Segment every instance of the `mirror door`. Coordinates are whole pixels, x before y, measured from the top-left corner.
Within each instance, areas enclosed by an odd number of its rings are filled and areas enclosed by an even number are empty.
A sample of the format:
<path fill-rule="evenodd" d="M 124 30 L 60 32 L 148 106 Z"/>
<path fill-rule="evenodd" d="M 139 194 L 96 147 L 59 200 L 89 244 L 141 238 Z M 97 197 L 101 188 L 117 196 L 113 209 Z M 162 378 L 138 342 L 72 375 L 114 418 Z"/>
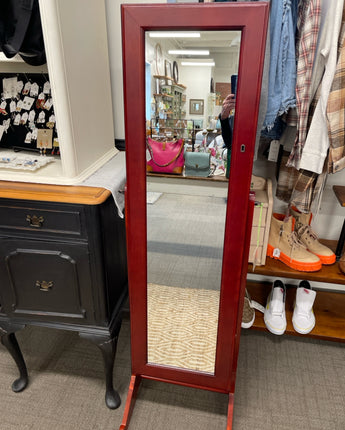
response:
<path fill-rule="evenodd" d="M 214 374 L 215 366 L 226 211 L 228 182 L 226 175 L 231 151 L 229 137 L 223 139 L 220 117 L 224 98 L 231 93 L 231 79 L 237 78 L 241 35 L 241 31 L 163 31 L 149 31 L 145 38 L 147 154 L 151 161 L 147 175 L 147 301 L 148 363 Z M 179 174 L 172 173 L 171 165 L 162 166 L 157 157 L 174 158 L 174 153 L 168 156 L 169 145 L 182 145 L 185 165 Z M 231 109 L 226 119 L 228 128 L 232 130 L 235 120 L 235 109 Z M 205 169 L 198 166 L 206 160 Z M 149 64 L 151 73 L 146 72 Z"/>
<path fill-rule="evenodd" d="M 132 367 L 133 381 L 128 402 L 135 391 L 135 382 L 145 377 L 225 392 L 233 393 L 246 271 L 249 193 L 255 138 L 268 10 L 267 2 L 247 2 L 243 3 L 175 4 L 153 5 L 122 5 L 124 85 L 127 177 L 126 212 L 131 323 Z M 146 174 L 147 158 L 146 141 L 149 134 L 147 123 L 152 113 L 157 120 L 156 105 L 148 110 L 145 95 L 145 61 L 150 60 L 146 55 L 146 33 L 157 31 L 237 32 L 241 35 L 239 53 L 235 122 L 232 139 L 230 176 L 225 193 L 218 196 L 213 190 L 197 198 L 206 185 L 198 186 L 198 193 L 194 189 L 196 180 L 189 178 L 175 178 L 188 190 L 167 192 L 171 179 L 161 178 L 164 183 L 163 195 L 151 206 L 147 201 L 147 192 L 160 192 L 151 184 L 152 176 Z M 212 339 L 211 358 L 202 363 L 205 352 L 198 352 L 191 362 L 170 361 L 170 346 L 165 348 L 162 361 L 154 355 L 157 346 L 151 347 L 150 333 L 157 331 L 161 341 L 157 342 L 158 347 L 167 344 L 165 320 L 162 329 L 150 328 L 150 305 L 159 315 L 160 305 L 154 302 L 163 290 L 166 286 L 166 292 L 181 300 L 181 307 L 187 302 L 182 293 L 186 293 L 206 291 L 209 296 L 204 301 L 211 304 L 210 294 L 219 296 L 212 308 L 218 309 L 215 319 L 216 338 Z M 172 78 L 189 89 L 183 81 L 183 67 L 178 57 L 171 57 L 166 64 L 161 40 L 153 43 L 154 73 L 169 74 L 172 67 Z M 201 129 L 217 127 L 204 113 L 208 108 L 206 97 L 197 93 L 186 97 L 186 120 L 195 122 Z M 193 337 L 190 342 L 194 352 L 200 347 L 198 338 Z M 211 76 L 207 91 L 216 83 L 216 76 Z M 200 309 L 201 316 L 210 311 L 210 305 Z M 199 309 L 193 296 L 190 300 L 193 310 Z M 174 301 L 169 313 L 170 316 L 178 308 Z M 180 342 L 174 349 L 182 351 L 179 355 L 185 356 Z M 190 331 L 191 323 L 186 323 L 181 329 Z M 174 325 L 172 338 L 180 337 Z M 158 132 L 162 128 L 159 122 L 161 113 L 158 109 Z M 173 112 L 182 107 L 171 104 Z M 215 238 L 212 228 L 221 234 Z M 155 284 L 154 290 L 148 289 L 148 284 Z M 211 329 L 208 322 L 202 330 Z M 150 88 L 161 90 L 152 83 Z M 170 303 L 167 296 L 163 304 Z M 211 188 L 218 188 L 215 181 Z M 195 82 L 199 75 L 195 72 Z M 186 140 L 191 139 L 187 132 Z M 198 179 L 207 183 L 212 181 Z"/>

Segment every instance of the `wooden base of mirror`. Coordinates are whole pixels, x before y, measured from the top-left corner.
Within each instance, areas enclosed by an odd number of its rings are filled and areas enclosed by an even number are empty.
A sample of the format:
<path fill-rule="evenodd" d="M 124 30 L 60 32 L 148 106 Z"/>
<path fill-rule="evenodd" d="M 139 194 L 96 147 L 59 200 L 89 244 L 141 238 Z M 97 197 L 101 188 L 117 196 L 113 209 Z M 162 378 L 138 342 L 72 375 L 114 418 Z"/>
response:
<path fill-rule="evenodd" d="M 142 378 L 140 375 L 132 375 L 129 388 L 126 402 L 124 412 L 123 419 L 121 424 L 119 430 L 125 430 L 129 429 L 129 425 L 132 414 L 137 396 L 139 388 Z M 228 393 L 229 399 L 228 404 L 227 423 L 226 430 L 232 430 L 233 416 L 234 397 L 234 393 Z"/>
<path fill-rule="evenodd" d="M 140 375 L 132 375 L 129 387 L 126 403 L 124 411 L 123 419 L 121 424 L 119 430 L 124 430 L 128 429 L 129 424 L 130 420 L 132 414 L 136 399 L 140 383 L 142 379 Z"/>

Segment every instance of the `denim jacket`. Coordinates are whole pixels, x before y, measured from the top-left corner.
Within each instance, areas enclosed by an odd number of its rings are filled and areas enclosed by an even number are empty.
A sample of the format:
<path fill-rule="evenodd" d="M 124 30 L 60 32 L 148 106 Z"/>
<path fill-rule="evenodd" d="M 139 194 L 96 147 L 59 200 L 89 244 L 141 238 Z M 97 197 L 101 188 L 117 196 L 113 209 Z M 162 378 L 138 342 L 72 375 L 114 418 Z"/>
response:
<path fill-rule="evenodd" d="M 270 25 L 270 59 L 267 108 L 266 116 L 263 124 L 263 128 L 271 129 L 273 126 L 277 117 L 288 111 L 289 108 L 296 106 L 296 97 L 295 93 L 296 77 L 295 35 L 297 23 L 297 13 L 299 0 L 271 0 Z M 280 135 L 275 137 L 279 139 Z"/>

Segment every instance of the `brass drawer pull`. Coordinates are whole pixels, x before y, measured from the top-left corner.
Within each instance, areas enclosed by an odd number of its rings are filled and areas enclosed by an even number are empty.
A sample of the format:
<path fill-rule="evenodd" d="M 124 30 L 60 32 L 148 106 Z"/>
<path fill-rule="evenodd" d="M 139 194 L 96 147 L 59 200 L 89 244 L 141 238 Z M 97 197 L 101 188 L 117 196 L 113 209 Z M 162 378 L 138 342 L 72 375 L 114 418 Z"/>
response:
<path fill-rule="evenodd" d="M 37 280 L 35 286 L 38 287 L 39 287 L 40 291 L 47 292 L 51 290 L 53 286 L 53 281 L 41 281 Z"/>
<path fill-rule="evenodd" d="M 32 215 L 27 215 L 26 217 L 26 221 L 28 221 L 30 225 L 30 226 L 38 228 L 42 227 L 44 220 L 43 216 L 39 216 L 39 217 L 35 215 L 31 216 Z"/>

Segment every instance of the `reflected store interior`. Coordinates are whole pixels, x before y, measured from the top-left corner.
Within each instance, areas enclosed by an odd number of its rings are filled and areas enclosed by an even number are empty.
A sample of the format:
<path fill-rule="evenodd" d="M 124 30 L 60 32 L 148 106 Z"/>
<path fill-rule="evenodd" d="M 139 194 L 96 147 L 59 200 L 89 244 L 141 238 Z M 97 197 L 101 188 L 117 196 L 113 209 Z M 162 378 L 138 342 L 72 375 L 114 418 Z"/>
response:
<path fill-rule="evenodd" d="M 231 79 L 237 78 L 241 37 L 241 31 L 160 32 L 146 32 L 145 58 L 146 108 L 146 136 L 148 141 L 168 142 L 183 139 L 183 153 L 205 153 L 209 155 L 210 165 L 209 175 L 198 177 L 188 174 L 187 167 L 178 175 L 148 171 L 147 176 L 147 273 L 148 363 L 214 374 L 217 339 L 218 322 L 228 182 L 226 178 L 227 152 L 223 141 L 219 116 L 224 98 L 232 92 Z"/>
<path fill-rule="evenodd" d="M 221 137 L 221 126 L 218 120 L 224 98 L 234 90 L 230 84 L 237 80 L 241 35 L 240 31 L 191 31 L 159 32 L 146 32 L 146 45 L 145 49 L 146 63 L 145 67 L 146 77 L 146 122 L 147 134 L 153 138 L 183 138 L 186 151 L 205 151 L 205 145 L 211 154 L 212 176 L 221 176 L 224 165 L 221 161 L 221 154 L 224 142 Z"/>

